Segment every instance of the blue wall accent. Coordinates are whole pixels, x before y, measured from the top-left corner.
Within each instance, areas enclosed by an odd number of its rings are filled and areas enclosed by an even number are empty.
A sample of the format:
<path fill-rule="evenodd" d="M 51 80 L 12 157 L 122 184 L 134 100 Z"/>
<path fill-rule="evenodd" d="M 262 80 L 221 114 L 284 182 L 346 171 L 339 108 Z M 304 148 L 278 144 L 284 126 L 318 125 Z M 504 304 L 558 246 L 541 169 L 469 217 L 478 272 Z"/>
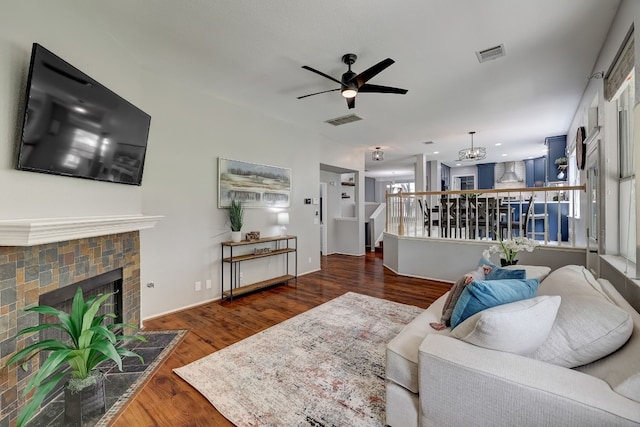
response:
<path fill-rule="evenodd" d="M 543 157 L 533 159 L 529 159 L 525 160 L 525 175 L 526 173 L 525 181 L 527 187 L 535 187 L 537 182 L 540 184 L 537 186 L 544 186 L 545 180 L 545 158 Z"/>
<path fill-rule="evenodd" d="M 560 136 L 549 137 L 544 141 L 548 148 L 548 152 L 547 156 L 548 160 L 547 165 L 547 174 L 548 182 L 559 181 L 566 181 L 567 176 L 566 170 L 564 178 L 561 179 L 557 178 L 559 171 L 555 162 L 556 159 L 562 157 L 566 157 L 566 135 L 562 135 Z"/>
<path fill-rule="evenodd" d="M 484 164 L 478 164 L 477 167 L 478 176 L 477 189 L 490 189 L 494 188 L 495 176 L 495 163 L 488 163 Z"/>
<path fill-rule="evenodd" d="M 525 165 L 525 177 L 526 187 L 533 187 L 534 179 L 534 159 L 528 159 L 524 161 Z"/>

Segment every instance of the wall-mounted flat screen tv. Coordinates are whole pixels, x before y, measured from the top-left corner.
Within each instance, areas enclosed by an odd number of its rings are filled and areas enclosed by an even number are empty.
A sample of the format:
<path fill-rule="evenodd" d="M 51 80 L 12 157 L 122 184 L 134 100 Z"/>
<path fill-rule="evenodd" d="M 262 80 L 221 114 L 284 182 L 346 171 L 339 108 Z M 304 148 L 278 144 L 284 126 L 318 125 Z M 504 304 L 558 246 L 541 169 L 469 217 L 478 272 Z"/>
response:
<path fill-rule="evenodd" d="M 23 123 L 22 138 L 19 145 L 17 169 L 104 181 L 137 185 L 141 185 L 150 121 L 150 116 L 141 110 L 35 42 L 32 53 L 27 88 L 25 113 Z"/>

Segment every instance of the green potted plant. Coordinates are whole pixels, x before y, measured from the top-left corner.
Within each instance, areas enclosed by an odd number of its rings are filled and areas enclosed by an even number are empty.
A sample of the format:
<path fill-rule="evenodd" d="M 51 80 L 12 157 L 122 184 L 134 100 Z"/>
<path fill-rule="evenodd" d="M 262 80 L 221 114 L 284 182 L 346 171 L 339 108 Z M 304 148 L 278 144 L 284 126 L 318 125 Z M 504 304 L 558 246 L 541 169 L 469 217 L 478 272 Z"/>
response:
<path fill-rule="evenodd" d="M 517 236 L 510 239 L 502 240 L 498 232 L 497 235 L 499 245 L 493 245 L 489 248 L 483 251 L 483 259 L 490 260 L 492 253 L 500 253 L 501 266 L 514 265 L 519 261 L 516 259 L 518 252 L 525 250 L 530 253 L 540 245 L 535 240 L 524 237 Z"/>
<path fill-rule="evenodd" d="M 241 242 L 241 229 L 243 224 L 244 208 L 241 202 L 232 198 L 229 208 L 229 219 L 232 232 L 232 242 Z"/>
<path fill-rule="evenodd" d="M 54 328 L 63 332 L 71 341 L 50 339 L 36 342 L 15 353 L 6 364 L 20 363 L 25 368 L 28 361 L 37 356 L 42 350 L 50 352 L 37 373 L 30 379 L 24 391 L 23 396 L 35 389 L 33 396 L 20 412 L 17 421 L 17 427 L 22 426 L 35 414 L 45 397 L 63 378 L 70 377 L 65 386 L 65 425 L 82 425 L 82 418 L 98 413 L 105 413 L 104 376 L 96 367 L 102 362 L 109 359 L 115 362 L 122 372 L 122 356 L 134 356 L 143 361 L 140 355 L 117 345 L 118 341 L 133 339 L 146 341 L 143 336 L 117 335 L 113 332 L 118 328 L 133 327 L 133 325 L 115 324 L 105 324 L 106 318 L 115 318 L 114 313 L 97 315 L 99 309 L 112 294 L 93 296 L 84 301 L 82 290 L 79 287 L 74 296 L 71 309 L 69 313 L 47 306 L 37 306 L 25 309 L 25 311 L 56 317 L 58 323 L 44 323 L 21 330 L 16 336 L 38 332 L 45 329 Z M 81 400 L 88 402 L 83 408 Z M 70 369 L 61 372 L 67 365 Z"/>
<path fill-rule="evenodd" d="M 567 165 L 567 157 L 560 157 L 556 159 L 555 160 L 555 165 L 559 166 L 563 165 Z"/>

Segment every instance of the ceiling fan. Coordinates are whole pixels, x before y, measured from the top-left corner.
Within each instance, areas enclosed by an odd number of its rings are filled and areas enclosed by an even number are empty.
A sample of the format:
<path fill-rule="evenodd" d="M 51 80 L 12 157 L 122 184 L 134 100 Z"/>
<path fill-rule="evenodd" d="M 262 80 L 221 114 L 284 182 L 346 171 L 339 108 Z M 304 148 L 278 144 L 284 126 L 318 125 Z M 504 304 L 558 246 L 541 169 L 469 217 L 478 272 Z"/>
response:
<path fill-rule="evenodd" d="M 367 84 L 367 82 L 372 78 L 394 63 L 395 61 L 389 58 L 382 61 L 357 75 L 351 69 L 357 58 L 356 54 L 349 53 L 342 56 L 342 60 L 348 67 L 348 71 L 342 75 L 341 81 L 334 78 L 322 72 L 305 65 L 301 67 L 320 75 L 341 85 L 340 88 L 332 89 L 301 96 L 296 99 L 300 99 L 324 93 L 337 91 L 340 90 L 342 95 L 346 100 L 349 109 L 355 108 L 355 97 L 359 92 L 378 93 L 407 94 L 407 90 L 393 87 Z"/>

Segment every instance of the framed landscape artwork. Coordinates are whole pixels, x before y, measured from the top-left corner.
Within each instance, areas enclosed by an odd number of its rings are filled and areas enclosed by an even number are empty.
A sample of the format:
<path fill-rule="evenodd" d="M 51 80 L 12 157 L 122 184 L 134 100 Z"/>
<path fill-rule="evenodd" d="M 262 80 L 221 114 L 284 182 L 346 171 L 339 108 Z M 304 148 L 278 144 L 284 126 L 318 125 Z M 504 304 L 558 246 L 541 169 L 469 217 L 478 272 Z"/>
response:
<path fill-rule="evenodd" d="M 233 199 L 241 201 L 246 208 L 260 207 L 276 207 L 281 208 L 290 206 L 291 186 L 291 169 L 219 158 L 218 167 L 218 208 L 227 208 Z"/>

